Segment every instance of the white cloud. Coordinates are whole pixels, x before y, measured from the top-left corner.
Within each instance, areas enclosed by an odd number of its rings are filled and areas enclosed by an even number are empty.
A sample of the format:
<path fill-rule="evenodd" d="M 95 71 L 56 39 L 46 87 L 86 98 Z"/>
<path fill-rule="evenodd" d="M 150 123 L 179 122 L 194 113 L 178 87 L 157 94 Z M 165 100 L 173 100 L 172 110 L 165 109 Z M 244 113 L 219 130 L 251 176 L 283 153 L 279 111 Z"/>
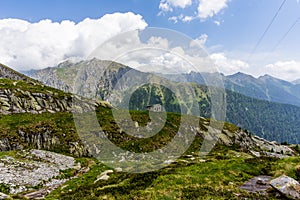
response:
<path fill-rule="evenodd" d="M 184 9 L 185 8 L 191 5 L 192 5 L 192 0 L 161 0 L 159 6 L 160 10 L 161 10 L 165 12 L 170 12 L 168 11 L 172 12 L 174 7 L 175 9 L 176 7 Z"/>
<path fill-rule="evenodd" d="M 189 22 L 193 20 L 195 18 L 192 16 L 186 16 L 182 18 L 182 21 L 185 22 Z"/>
<path fill-rule="evenodd" d="M 17 19 L 0 19 L 0 62 L 19 70 L 25 70 L 33 68 L 41 68 L 55 65 L 61 61 L 71 57 L 85 58 L 100 44 L 111 37 L 120 33 L 132 30 L 143 29 L 148 25 L 143 19 L 142 16 L 130 13 L 117 13 L 105 15 L 99 19 L 86 19 L 77 24 L 71 21 L 66 20 L 59 23 L 48 20 L 42 20 L 36 23 L 30 23 L 26 21 Z"/>
<path fill-rule="evenodd" d="M 207 35 L 200 36 L 197 40 L 191 41 L 187 44 L 182 42 L 188 42 L 187 38 L 172 31 L 162 29 L 158 29 L 155 31 L 150 29 L 151 35 L 147 32 L 141 35 L 148 35 L 149 38 L 143 38 L 143 42 L 136 31 L 130 33 L 130 34 L 120 35 L 113 39 L 108 43 L 106 43 L 93 52 L 90 57 L 96 57 L 100 59 L 114 60 L 114 61 L 122 63 L 131 67 L 145 72 L 168 73 L 187 73 L 191 71 L 197 71 L 216 72 L 215 68 L 212 67 L 212 62 L 210 62 L 208 54 L 203 50 L 200 43 L 204 44 L 207 37 Z M 132 42 L 125 42 L 129 40 Z"/>
<path fill-rule="evenodd" d="M 208 36 L 207 34 L 203 34 L 201 35 L 197 38 L 195 40 L 191 41 L 190 46 L 191 47 L 197 46 L 198 45 L 205 46 L 206 41 L 207 43 Z"/>
<path fill-rule="evenodd" d="M 218 67 L 219 71 L 227 75 L 230 74 L 232 74 L 238 72 L 242 72 L 246 71 L 249 67 L 249 64 L 243 61 L 226 57 L 225 53 L 213 53 L 215 54 L 211 54 L 210 57 L 216 65 Z"/>
<path fill-rule="evenodd" d="M 216 21 L 213 22 L 218 26 L 222 25 L 221 24 L 221 22 L 216 20 Z"/>
<path fill-rule="evenodd" d="M 161 1 L 159 5 L 159 9 L 163 12 L 172 12 L 173 10 L 171 6 L 169 6 L 171 5 L 164 1 Z"/>
<path fill-rule="evenodd" d="M 173 16 L 168 18 L 169 21 L 172 21 L 176 24 L 179 20 L 183 22 L 188 22 L 192 21 L 195 17 L 191 16 L 185 16 L 182 14 L 178 16 Z"/>
<path fill-rule="evenodd" d="M 217 14 L 222 10 L 227 7 L 228 0 L 200 0 L 198 7 L 198 14 L 199 18 L 204 20 L 210 17 L 212 17 Z"/>
<path fill-rule="evenodd" d="M 169 21 L 173 21 L 175 24 L 179 22 L 178 21 L 179 17 L 175 16 L 170 17 L 168 19 Z"/>
<path fill-rule="evenodd" d="M 271 75 L 285 80 L 292 81 L 300 78 L 300 62 L 298 62 L 294 60 L 289 60 L 291 61 L 279 61 L 273 64 L 269 64 L 265 67 L 267 72 Z"/>
<path fill-rule="evenodd" d="M 168 39 L 160 37 L 156 37 L 152 36 L 153 37 L 150 37 L 148 41 L 148 45 L 153 47 L 165 49 L 168 49 L 169 45 L 169 43 Z"/>
<path fill-rule="evenodd" d="M 198 5 L 195 9 L 194 13 L 191 15 L 181 14 L 177 16 L 169 17 L 168 19 L 173 22 L 176 23 L 180 20 L 183 22 L 189 22 L 195 19 L 197 19 L 206 20 L 206 19 L 214 16 L 221 12 L 225 7 L 226 9 L 229 0 L 199 0 L 195 1 Z M 183 10 L 187 7 L 193 5 L 193 1 L 191 0 L 161 0 L 159 6 L 160 11 L 158 15 L 165 14 L 168 12 L 173 12 L 175 7 L 176 8 L 180 8 Z M 214 21 L 215 24 L 219 26 L 222 23 L 219 21 Z"/>

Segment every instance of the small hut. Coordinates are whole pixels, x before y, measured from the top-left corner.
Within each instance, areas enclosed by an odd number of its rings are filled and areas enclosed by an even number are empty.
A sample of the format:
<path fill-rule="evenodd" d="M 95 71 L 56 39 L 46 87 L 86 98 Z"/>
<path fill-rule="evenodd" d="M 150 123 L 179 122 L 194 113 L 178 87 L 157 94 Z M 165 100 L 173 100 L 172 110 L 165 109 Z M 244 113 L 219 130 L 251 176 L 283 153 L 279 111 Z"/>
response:
<path fill-rule="evenodd" d="M 160 104 L 152 104 L 154 105 L 149 105 L 147 106 L 147 110 L 151 111 L 152 112 L 162 112 L 163 108 L 162 110 L 162 105 Z"/>

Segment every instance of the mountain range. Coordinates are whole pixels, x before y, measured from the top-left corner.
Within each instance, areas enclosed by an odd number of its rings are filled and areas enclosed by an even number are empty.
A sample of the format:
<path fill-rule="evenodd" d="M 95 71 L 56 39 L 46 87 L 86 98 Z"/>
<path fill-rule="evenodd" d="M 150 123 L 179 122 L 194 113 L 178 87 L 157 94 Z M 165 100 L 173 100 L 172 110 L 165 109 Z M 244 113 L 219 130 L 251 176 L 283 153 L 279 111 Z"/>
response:
<path fill-rule="evenodd" d="M 300 106 L 300 79 L 290 82 L 267 75 L 256 78 L 250 75 L 239 72 L 235 74 L 226 76 L 220 73 L 191 72 L 187 74 L 157 74 L 158 76 L 166 78 L 175 82 L 194 82 L 203 85 L 207 85 L 207 80 L 219 79 L 223 81 L 224 88 L 228 90 L 242 94 L 251 97 L 268 101 L 299 106 Z M 82 62 L 77 63 L 73 63 L 69 61 L 65 61 L 56 67 L 42 70 L 38 70 L 24 71 L 23 73 L 31 77 L 39 79 L 43 79 L 45 84 L 67 91 L 69 91 L 73 88 L 62 88 L 63 86 L 68 87 L 74 83 L 69 81 L 74 79 L 74 75 L 80 67 Z M 59 82 L 63 79 L 52 77 L 57 75 L 58 76 L 67 76 L 69 80 L 68 79 L 67 83 Z M 64 74 L 64 70 L 69 67 L 73 69 L 72 73 Z M 121 73 L 125 73 L 132 69 L 122 65 L 124 71 Z M 108 63 L 112 63 L 111 61 L 106 61 L 106 63 L 98 66 L 104 66 Z M 48 78 L 44 79 L 47 73 Z M 120 64 L 114 63 L 115 64 L 120 67 Z M 57 70 L 58 67 L 61 71 Z M 62 78 L 66 80 L 66 77 Z M 83 62 L 87 66 L 85 62 Z"/>
<path fill-rule="evenodd" d="M 261 77 L 256 78 L 250 75 L 239 72 L 235 74 L 227 76 L 222 74 L 210 73 L 202 73 L 192 72 L 187 74 L 178 74 L 180 75 L 169 74 L 161 75 L 164 77 L 169 79 L 173 81 L 180 81 L 195 82 L 201 84 L 206 84 L 205 80 L 209 79 L 213 79 L 217 76 L 222 76 L 224 87 L 229 90 L 243 94 L 247 96 L 268 101 L 275 102 L 300 106 L 300 81 L 289 82 L 279 79 L 273 77 L 269 75 L 259 76 Z"/>
<path fill-rule="evenodd" d="M 251 76 L 240 73 L 227 77 L 223 76 L 225 85 L 232 90 L 226 90 L 226 121 L 233 123 L 257 135 L 269 140 L 274 140 L 281 142 L 298 143 L 300 140 L 300 107 L 281 103 L 272 102 L 270 99 L 274 100 L 283 99 L 287 96 L 288 102 L 294 101 L 296 105 L 297 95 L 292 95 L 291 89 L 298 86 L 290 83 L 267 76 L 261 77 L 257 79 Z M 121 89 L 129 87 L 132 82 L 147 80 L 151 77 L 153 78 L 153 74 L 140 72 L 122 64 L 109 61 L 93 60 L 83 61 L 77 63 L 65 62 L 60 64 L 56 67 L 43 69 L 44 70 L 31 71 L 28 75 L 48 85 L 68 92 L 72 92 L 90 98 L 97 98 L 108 101 L 115 101 L 120 97 L 112 96 L 117 84 L 120 79 L 126 79 L 121 85 Z M 200 108 L 200 116 L 207 117 L 212 117 L 211 109 L 212 103 L 209 94 L 207 86 L 201 84 L 205 83 L 203 77 L 213 79 L 217 74 L 207 74 L 192 73 L 181 75 L 170 75 L 156 76 L 157 80 L 164 82 L 166 78 L 172 80 L 172 87 L 184 96 L 188 97 L 192 95 L 186 90 L 179 88 L 185 88 L 184 82 L 198 82 L 190 84 L 197 95 L 192 99 L 186 99 L 188 103 L 181 105 L 169 91 L 158 85 L 145 85 L 135 91 L 134 98 L 130 99 L 131 105 L 130 109 L 145 110 L 147 105 L 157 103 L 163 104 L 169 112 L 180 112 L 179 107 L 183 108 L 184 112 L 188 113 L 190 105 L 196 102 Z M 132 73 L 131 77 L 124 76 L 128 72 Z M 278 93 L 277 88 L 282 93 Z M 123 95 L 124 98 L 130 98 Z"/>
<path fill-rule="evenodd" d="M 166 118 L 166 123 L 159 133 L 148 138 L 141 138 L 130 135 L 117 125 L 110 103 L 96 100 L 92 92 L 96 91 L 99 98 L 106 97 L 130 68 L 113 62 L 110 68 L 98 72 L 89 70 L 100 69 L 107 61 L 92 60 L 79 63 L 90 71 L 85 71 L 72 64 L 49 69 L 53 72 L 57 71 L 65 75 L 54 74 L 48 77 L 62 78 L 70 74 L 75 69 L 83 72 L 74 76 L 79 81 L 83 79 L 89 84 L 94 83 L 93 75 L 102 74 L 103 78 L 97 77 L 101 81 L 96 88 L 89 89 L 83 84 L 77 84 L 72 89 L 65 81 L 71 79 L 62 79 L 57 86 L 63 83 L 63 88 L 77 91 L 88 96 L 93 96 L 89 100 L 76 94 L 69 93 L 50 87 L 16 72 L 5 66 L 0 66 L 0 102 L 0 199 L 146 199 L 226 199 L 246 198 L 251 199 L 275 199 L 279 196 L 290 195 L 269 187 L 269 180 L 284 174 L 300 179 L 297 166 L 299 146 L 295 145 L 281 145 L 276 142 L 271 142 L 256 136 L 232 124 L 226 122 L 213 149 L 205 158 L 201 153 L 202 147 L 215 136 L 214 131 L 210 131 L 210 119 L 189 116 L 168 112 Z M 143 108 L 148 97 L 150 101 L 170 104 L 174 106 L 166 107 L 171 110 L 177 108 L 175 96 L 162 86 L 153 84 L 145 84 L 134 92 L 131 100 L 133 108 Z M 270 106 L 276 120 L 278 112 L 297 113 L 296 106 L 292 106 L 253 99 L 237 93 L 227 91 L 229 106 L 240 105 L 236 109 L 243 110 L 243 102 L 247 102 L 251 113 L 244 111 L 246 117 L 252 114 L 252 107 Z M 89 127 L 91 120 L 85 117 L 83 121 L 88 129 L 81 130 L 80 126 L 74 124 L 74 99 L 76 100 L 75 111 L 84 115 L 93 109 L 102 128 L 101 130 Z M 137 131 L 144 127 L 150 128 L 156 126 L 156 122 L 149 121 L 149 113 L 145 111 L 138 111 L 130 110 L 131 118 L 135 123 L 132 128 Z M 177 159 L 164 153 L 169 149 L 176 150 L 183 148 L 176 143 L 172 143 L 175 134 L 186 141 L 186 134 L 196 136 L 188 148 Z M 266 187 L 258 192 L 248 192 L 246 181 L 258 175 L 269 175 L 267 180 L 263 183 Z M 198 95 L 197 99 L 205 107 L 210 105 L 207 87 L 193 83 L 187 85 L 192 85 Z M 110 142 L 122 149 L 126 150 L 126 154 L 118 154 L 110 149 L 102 148 L 104 144 L 102 138 L 108 138 Z M 104 165 L 105 161 L 97 158 L 107 154 L 114 163 L 123 167 L 112 167 Z M 128 173 L 133 170 L 140 169 L 148 170 L 150 166 L 163 167 L 146 173 Z M 145 79 L 151 75 L 133 70 L 133 75 L 141 79 Z M 144 157 L 149 157 L 149 161 L 137 160 L 133 153 L 144 153 Z M 197 124 L 193 124 L 188 120 L 180 125 L 182 117 L 197 119 Z M 158 150 L 160 157 L 151 157 L 151 152 Z M 179 88 L 184 88 L 185 83 L 171 83 Z M 261 183 L 256 182 L 251 188 L 261 188 Z M 82 103 L 80 107 L 86 109 L 77 109 L 77 102 Z M 139 93 L 143 93 L 145 98 L 139 99 Z M 286 121 L 286 116 L 282 115 L 282 119 Z M 183 95 L 190 95 L 182 90 Z M 170 99 L 163 99 L 167 94 Z M 235 113 L 231 109 L 233 115 L 242 113 Z M 278 107 L 285 110 L 276 110 Z M 166 160 L 156 159 L 162 157 Z M 122 122 L 127 124 L 128 120 Z"/>

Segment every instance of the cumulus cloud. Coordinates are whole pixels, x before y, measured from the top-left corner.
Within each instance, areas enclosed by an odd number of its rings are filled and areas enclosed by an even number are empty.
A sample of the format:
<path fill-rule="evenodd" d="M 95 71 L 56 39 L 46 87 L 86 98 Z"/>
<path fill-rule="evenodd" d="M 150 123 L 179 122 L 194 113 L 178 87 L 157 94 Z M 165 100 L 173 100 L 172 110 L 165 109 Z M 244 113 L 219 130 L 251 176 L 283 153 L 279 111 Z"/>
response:
<path fill-rule="evenodd" d="M 77 23 L 67 20 L 65 20 L 59 23 L 48 20 L 42 20 L 36 23 L 31 23 L 23 20 L 15 19 L 4 19 L 0 20 L 0 62 L 19 70 L 26 70 L 34 68 L 36 69 L 55 65 L 63 60 L 74 57 L 84 59 L 99 45 L 106 40 L 120 33 L 132 30 L 143 29 L 148 25 L 141 16 L 130 12 L 127 13 L 117 13 L 105 15 L 99 19 L 90 19 L 88 18 L 76 24 Z"/>
<path fill-rule="evenodd" d="M 298 62 L 294 60 L 289 60 L 291 61 L 279 61 L 275 63 L 266 65 L 266 71 L 270 73 L 269 74 L 275 77 L 277 77 L 285 80 L 292 81 L 300 78 L 300 62 Z"/>
<path fill-rule="evenodd" d="M 228 0 L 200 0 L 200 2 L 198 6 L 198 15 L 200 19 L 205 19 L 211 17 L 212 17 L 217 14 L 222 10 L 227 7 Z"/>
<path fill-rule="evenodd" d="M 233 73 L 241 72 L 258 76 L 266 73 L 279 78 L 290 81 L 299 79 L 300 75 L 300 63 L 294 60 L 286 61 L 281 61 L 258 68 L 251 66 L 247 62 L 242 60 L 235 54 L 230 54 L 223 52 L 215 52 L 210 55 L 206 53 L 205 49 L 207 46 L 208 35 L 204 34 L 193 40 L 189 40 L 189 44 L 183 44 L 177 41 L 171 40 L 175 37 L 171 34 L 158 30 L 163 36 L 167 35 L 170 37 L 157 36 L 153 36 L 144 41 L 141 41 L 139 34 L 135 32 L 125 36 L 121 37 L 120 42 L 114 42 L 114 44 L 109 44 L 108 47 L 100 48 L 102 52 L 97 55 L 103 55 L 100 58 L 106 58 L 104 55 L 108 52 L 111 57 L 107 57 L 108 58 L 113 60 L 117 57 L 117 62 L 123 63 L 129 66 L 145 72 L 172 73 L 188 73 L 192 71 L 203 72 L 220 72 L 226 75 L 235 74 Z M 115 56 L 112 56 L 111 52 L 115 52 Z M 123 44 L 121 48 L 119 44 Z"/>
<path fill-rule="evenodd" d="M 230 74 L 232 74 L 238 72 L 242 72 L 246 71 L 249 67 L 249 64 L 243 61 L 237 59 L 233 59 L 229 58 L 224 54 L 226 53 L 213 53 L 215 54 L 211 54 L 210 57 L 216 65 L 218 67 L 219 71 L 227 75 Z"/>
<path fill-rule="evenodd" d="M 203 34 L 201 35 L 197 38 L 195 40 L 191 41 L 190 46 L 192 47 L 199 44 L 202 46 L 205 46 L 206 42 L 207 42 L 208 36 L 207 34 Z"/>
<path fill-rule="evenodd" d="M 192 40 L 184 36 L 166 29 L 167 30 L 161 29 L 145 29 L 145 31 L 139 32 L 135 31 L 119 35 L 101 46 L 91 54 L 90 58 L 95 57 L 101 59 L 113 60 L 124 64 L 144 72 L 169 73 L 187 73 L 193 71 L 197 71 L 216 72 L 216 71 L 208 55 L 203 49 L 201 45 L 205 43 L 208 35 L 201 35 L 197 40 Z M 140 37 L 141 33 L 144 37 Z"/>
<path fill-rule="evenodd" d="M 214 16 L 220 13 L 224 8 L 228 7 L 228 1 L 230 0 L 197 0 L 197 6 L 198 4 L 196 11 L 191 15 L 187 15 L 181 14 L 177 16 L 175 16 L 169 17 L 169 20 L 175 22 L 173 23 L 177 23 L 179 20 L 183 22 L 189 22 L 195 19 L 198 19 L 205 20 Z M 176 8 L 181 8 L 182 10 L 194 4 L 192 0 L 161 0 L 159 6 L 160 11 L 159 15 L 164 14 L 168 12 L 173 12 L 175 7 Z M 219 26 L 222 23 L 219 21 L 214 21 L 215 24 Z"/>

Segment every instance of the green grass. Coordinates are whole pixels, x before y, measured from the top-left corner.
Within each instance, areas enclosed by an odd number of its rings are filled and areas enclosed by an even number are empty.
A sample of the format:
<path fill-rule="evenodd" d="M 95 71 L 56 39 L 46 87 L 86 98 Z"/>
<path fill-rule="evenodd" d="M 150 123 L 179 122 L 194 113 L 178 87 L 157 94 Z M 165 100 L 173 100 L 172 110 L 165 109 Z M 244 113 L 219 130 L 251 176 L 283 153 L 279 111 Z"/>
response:
<path fill-rule="evenodd" d="M 97 176 L 102 172 L 108 168 L 99 163 L 92 166 L 91 171 L 78 178 L 69 181 L 61 187 L 50 194 L 46 199 L 141 199 L 238 199 L 242 198 L 257 199 L 277 199 L 273 196 L 266 197 L 256 194 L 252 194 L 238 188 L 246 181 L 255 176 L 262 175 L 272 175 L 276 176 L 285 174 L 284 170 L 290 165 L 299 161 L 299 157 L 293 157 L 281 160 L 266 158 L 253 158 L 249 155 L 241 157 L 229 157 L 226 159 L 219 160 L 214 157 L 219 153 L 232 153 L 234 150 L 224 150 L 224 152 L 219 152 L 216 150 L 208 156 L 206 163 L 196 162 L 185 162 L 179 161 L 157 171 L 140 174 L 133 174 L 122 172 L 115 172 L 111 174 L 109 180 L 95 182 Z M 289 175 L 292 175 L 294 167 L 290 167 L 290 171 Z M 234 153 L 239 155 L 239 152 Z"/>
<path fill-rule="evenodd" d="M 1 183 L 0 184 L 0 192 L 3 193 L 8 194 L 10 190 L 10 189 L 9 185 L 8 185 Z"/>
<path fill-rule="evenodd" d="M 31 82 L 12 80 L 8 79 L 0 78 L 0 89 L 9 89 L 14 90 L 16 91 L 15 93 L 16 96 L 20 96 L 21 97 L 25 95 L 18 91 L 17 92 L 16 89 L 24 91 L 30 91 L 30 93 L 38 93 L 47 94 L 52 93 L 54 98 L 63 98 L 68 97 L 68 99 L 71 95 L 70 93 L 66 93 L 60 90 L 50 87 L 49 87 L 37 82 Z"/>

